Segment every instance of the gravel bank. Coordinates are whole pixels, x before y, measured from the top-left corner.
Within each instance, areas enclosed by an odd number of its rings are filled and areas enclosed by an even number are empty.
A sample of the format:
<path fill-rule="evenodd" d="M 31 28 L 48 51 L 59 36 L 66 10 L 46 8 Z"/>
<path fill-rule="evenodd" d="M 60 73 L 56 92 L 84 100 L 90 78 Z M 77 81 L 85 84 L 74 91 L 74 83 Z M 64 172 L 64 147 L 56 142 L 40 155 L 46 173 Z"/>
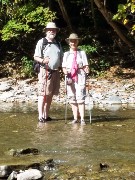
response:
<path fill-rule="evenodd" d="M 133 79 L 116 80 L 98 79 L 88 79 L 87 82 L 87 91 L 86 104 L 90 104 L 96 106 L 102 107 L 106 105 L 113 105 L 115 104 L 124 105 L 125 107 L 130 105 L 131 106 L 135 107 L 135 78 L 131 78 Z M 16 81 L 15 79 L 9 78 L 4 78 L 0 80 L 0 102 L 7 102 L 5 103 L 12 102 L 18 102 L 22 103 L 33 102 L 37 102 L 37 80 L 33 79 L 20 80 Z M 65 103 L 65 89 L 64 82 L 61 82 L 60 94 L 59 95 L 54 97 L 53 101 L 59 103 Z"/>

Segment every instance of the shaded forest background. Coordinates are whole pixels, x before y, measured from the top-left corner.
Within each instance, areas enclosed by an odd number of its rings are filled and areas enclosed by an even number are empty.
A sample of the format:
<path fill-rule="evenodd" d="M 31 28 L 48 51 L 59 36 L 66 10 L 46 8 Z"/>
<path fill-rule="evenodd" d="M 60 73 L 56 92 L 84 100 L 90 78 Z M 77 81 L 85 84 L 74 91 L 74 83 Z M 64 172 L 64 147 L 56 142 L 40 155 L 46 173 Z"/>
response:
<path fill-rule="evenodd" d="M 135 5 L 134 0 L 116 0 L 118 1 L 110 0 L 70 0 L 66 1 L 60 0 L 11 0 L 1 0 L 0 9 L 1 7 L 0 18 L 0 31 L 1 35 L 0 42 L 0 77 L 7 77 L 24 78 L 33 77 L 36 75 L 33 71 L 33 56 L 36 43 L 41 38 L 45 36 L 44 29 L 48 21 L 55 21 L 57 25 L 61 29 L 57 37 L 61 43 L 64 51 L 68 50 L 68 46 L 65 41 L 71 32 L 77 33 L 82 39 L 80 46 L 80 48 L 86 51 L 90 66 L 91 71 L 89 76 L 99 77 L 100 76 L 105 76 L 107 71 L 124 78 L 126 72 L 126 76 L 129 78 L 135 77 Z"/>

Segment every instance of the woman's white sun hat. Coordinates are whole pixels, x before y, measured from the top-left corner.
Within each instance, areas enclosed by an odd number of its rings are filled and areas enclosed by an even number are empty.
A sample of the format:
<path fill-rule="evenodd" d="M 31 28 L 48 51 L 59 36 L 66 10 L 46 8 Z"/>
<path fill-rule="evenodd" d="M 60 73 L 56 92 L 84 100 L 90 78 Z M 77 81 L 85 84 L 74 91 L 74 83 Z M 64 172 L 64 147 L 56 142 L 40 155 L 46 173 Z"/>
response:
<path fill-rule="evenodd" d="M 46 26 L 45 30 L 50 29 L 56 29 L 58 31 L 61 29 L 59 28 L 58 28 L 54 22 L 48 22 Z"/>
<path fill-rule="evenodd" d="M 69 37 L 70 38 L 67 38 L 65 39 L 68 44 L 69 42 L 69 40 L 80 40 L 81 38 L 80 39 L 76 33 L 71 33 Z"/>

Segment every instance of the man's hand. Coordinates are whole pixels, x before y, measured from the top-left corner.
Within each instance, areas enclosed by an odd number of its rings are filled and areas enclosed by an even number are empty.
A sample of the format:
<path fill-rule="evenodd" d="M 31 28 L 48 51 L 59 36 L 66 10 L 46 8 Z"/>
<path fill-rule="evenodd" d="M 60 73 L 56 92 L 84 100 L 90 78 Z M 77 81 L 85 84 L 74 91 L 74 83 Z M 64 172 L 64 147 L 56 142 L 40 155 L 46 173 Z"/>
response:
<path fill-rule="evenodd" d="M 66 68 L 63 68 L 63 71 L 66 76 L 68 73 Z"/>
<path fill-rule="evenodd" d="M 44 58 L 42 62 L 42 64 L 48 64 L 50 59 L 48 55 L 47 57 Z"/>

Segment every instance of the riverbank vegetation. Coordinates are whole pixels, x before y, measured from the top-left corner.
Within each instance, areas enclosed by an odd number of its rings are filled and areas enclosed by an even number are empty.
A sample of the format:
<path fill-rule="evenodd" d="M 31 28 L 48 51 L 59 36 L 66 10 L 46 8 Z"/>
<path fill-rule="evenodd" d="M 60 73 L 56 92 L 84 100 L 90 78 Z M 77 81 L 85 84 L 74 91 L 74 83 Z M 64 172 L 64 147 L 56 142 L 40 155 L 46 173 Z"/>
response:
<path fill-rule="evenodd" d="M 119 0 L 115 2 L 112 0 L 109 1 L 105 0 L 72 0 L 67 1 L 59 0 L 50 0 L 46 1 L 42 0 L 37 1 L 35 0 L 2 0 L 0 6 L 1 10 L 0 15 L 0 31 L 1 35 L 0 42 L 0 52 L 1 56 L 0 61 L 0 77 L 7 77 L 11 76 L 15 78 L 24 78 L 33 77 L 36 75 L 33 71 L 33 56 L 36 43 L 38 39 L 44 37 L 44 29 L 48 21 L 55 21 L 57 25 L 61 30 L 58 35 L 58 40 L 61 41 L 64 51 L 68 48 L 65 40 L 71 32 L 76 32 L 82 39 L 80 46 L 80 48 L 86 51 L 91 69 L 90 76 L 98 77 L 108 75 L 108 72 L 119 76 L 124 77 L 125 71 L 128 78 L 135 77 L 135 24 L 135 7 L 134 0 Z"/>

